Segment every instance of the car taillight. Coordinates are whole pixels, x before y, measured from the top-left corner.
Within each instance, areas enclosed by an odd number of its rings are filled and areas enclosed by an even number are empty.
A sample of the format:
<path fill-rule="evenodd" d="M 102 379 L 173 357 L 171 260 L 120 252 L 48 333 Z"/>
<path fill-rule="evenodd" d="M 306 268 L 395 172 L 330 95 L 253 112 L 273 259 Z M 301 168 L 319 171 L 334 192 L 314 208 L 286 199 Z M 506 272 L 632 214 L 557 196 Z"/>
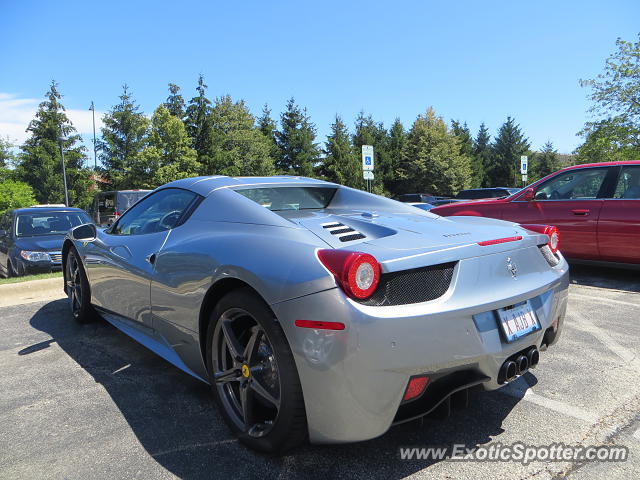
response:
<path fill-rule="evenodd" d="M 429 376 L 418 376 L 411 378 L 407 386 L 405 393 L 403 397 L 403 401 L 408 401 L 416 398 L 422 395 L 426 388 L 429 382 Z"/>
<path fill-rule="evenodd" d="M 550 238 L 547 244 L 552 253 L 557 253 L 559 249 L 560 243 L 560 236 L 557 227 L 553 226 L 544 225 L 526 224 L 519 225 L 528 230 L 533 231 L 539 233 L 545 234 Z"/>
<path fill-rule="evenodd" d="M 318 250 L 318 257 L 324 266 L 332 273 L 343 290 L 350 296 L 357 299 L 365 299 L 371 296 L 378 286 L 380 275 L 380 267 L 378 262 L 372 255 L 360 252 L 355 252 L 340 250 Z"/>

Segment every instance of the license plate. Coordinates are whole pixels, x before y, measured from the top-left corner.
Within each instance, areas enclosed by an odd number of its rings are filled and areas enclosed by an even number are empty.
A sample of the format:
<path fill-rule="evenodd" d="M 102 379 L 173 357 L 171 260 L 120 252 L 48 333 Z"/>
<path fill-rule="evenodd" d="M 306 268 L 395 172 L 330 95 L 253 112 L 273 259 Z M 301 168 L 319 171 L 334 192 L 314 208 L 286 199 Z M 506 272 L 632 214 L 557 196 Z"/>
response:
<path fill-rule="evenodd" d="M 502 328 L 508 342 L 511 342 L 540 329 L 541 328 L 537 319 L 535 313 L 528 302 L 506 309 L 499 309 L 498 312 Z"/>

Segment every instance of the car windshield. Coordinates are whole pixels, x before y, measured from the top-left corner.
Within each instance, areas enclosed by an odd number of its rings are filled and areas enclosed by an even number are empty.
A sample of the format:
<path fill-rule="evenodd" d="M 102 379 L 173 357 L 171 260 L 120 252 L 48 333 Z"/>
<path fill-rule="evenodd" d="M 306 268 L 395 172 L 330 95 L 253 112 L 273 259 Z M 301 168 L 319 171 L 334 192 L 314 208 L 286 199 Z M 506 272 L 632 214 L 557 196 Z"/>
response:
<path fill-rule="evenodd" d="M 293 210 L 320 209 L 326 208 L 331 201 L 337 189 L 333 187 L 299 187 L 283 186 L 281 187 L 265 187 L 242 189 L 235 189 L 236 192 L 273 211 Z"/>
<path fill-rule="evenodd" d="M 21 214 L 17 216 L 16 223 L 16 235 L 20 237 L 59 234 L 64 234 L 73 227 L 87 223 L 91 223 L 89 216 L 84 212 L 37 212 L 35 213 Z"/>

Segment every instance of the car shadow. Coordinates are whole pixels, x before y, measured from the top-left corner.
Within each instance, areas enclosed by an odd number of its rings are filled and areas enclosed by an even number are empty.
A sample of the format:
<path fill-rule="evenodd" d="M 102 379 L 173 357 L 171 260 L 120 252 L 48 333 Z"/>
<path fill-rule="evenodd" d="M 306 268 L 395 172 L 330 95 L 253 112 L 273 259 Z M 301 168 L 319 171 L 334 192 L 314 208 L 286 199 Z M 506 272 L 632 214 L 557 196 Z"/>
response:
<path fill-rule="evenodd" d="M 582 264 L 570 263 L 570 278 L 571 284 L 586 286 L 619 290 L 636 293 L 640 293 L 640 275 L 638 270 L 614 268 L 610 267 L 585 265 Z"/>
<path fill-rule="evenodd" d="M 46 304 L 31 317 L 30 324 L 33 328 L 49 334 L 53 339 L 26 347 L 20 351 L 19 355 L 28 355 L 49 347 L 54 341 L 106 390 L 146 452 L 163 467 L 180 478 L 248 478 L 280 476 L 284 478 L 403 478 L 438 462 L 434 459 L 415 461 L 400 460 L 399 447 L 451 447 L 455 444 L 463 444 L 468 448 L 488 443 L 503 432 L 502 423 L 521 398 L 518 394 L 505 395 L 497 392 L 473 391 L 468 409 L 454 411 L 449 418 L 441 420 L 429 418 L 394 427 L 381 437 L 369 441 L 353 444 L 322 446 L 306 445 L 280 457 L 258 454 L 246 448 L 232 437 L 210 396 L 209 387 L 172 366 L 103 320 L 80 326 L 71 320 L 65 299 Z M 535 375 L 528 373 L 522 378 L 531 386 L 536 383 Z M 92 418 L 82 418 L 84 422 L 91 422 Z M 96 430 L 101 424 L 96 421 Z"/>

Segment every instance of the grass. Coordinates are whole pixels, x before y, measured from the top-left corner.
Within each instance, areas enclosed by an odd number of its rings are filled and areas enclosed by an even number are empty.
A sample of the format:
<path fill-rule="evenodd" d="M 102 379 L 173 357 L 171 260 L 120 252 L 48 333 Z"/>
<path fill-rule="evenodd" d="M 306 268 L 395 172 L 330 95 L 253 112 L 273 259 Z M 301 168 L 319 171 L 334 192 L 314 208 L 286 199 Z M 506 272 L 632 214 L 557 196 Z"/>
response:
<path fill-rule="evenodd" d="M 18 283 L 25 282 L 33 280 L 38 280 L 42 279 L 62 277 L 64 273 L 60 272 L 54 272 L 50 273 L 47 273 L 32 275 L 23 276 L 10 278 L 6 279 L 0 278 L 0 285 Z"/>

